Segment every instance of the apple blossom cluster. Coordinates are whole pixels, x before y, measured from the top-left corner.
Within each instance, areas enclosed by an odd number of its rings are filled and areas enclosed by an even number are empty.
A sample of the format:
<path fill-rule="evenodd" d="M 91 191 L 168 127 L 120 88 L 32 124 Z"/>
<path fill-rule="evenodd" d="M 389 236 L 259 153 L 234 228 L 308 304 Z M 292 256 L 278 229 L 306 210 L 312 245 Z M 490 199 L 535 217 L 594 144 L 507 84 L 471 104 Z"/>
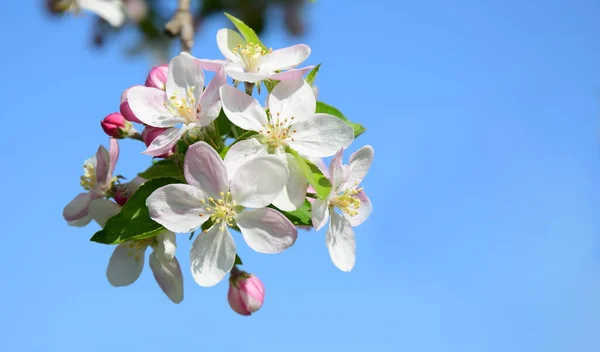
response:
<path fill-rule="evenodd" d="M 336 108 L 316 100 L 313 84 L 320 66 L 298 67 L 310 56 L 310 47 L 302 44 L 275 50 L 267 49 L 253 32 L 239 20 L 230 17 L 240 33 L 229 29 L 218 30 L 216 40 L 225 60 L 204 60 L 183 52 L 164 65 L 152 68 L 144 84 L 130 87 L 122 95 L 118 113 L 110 113 L 100 124 L 109 137 L 109 149 L 101 145 L 94 156 L 85 161 L 80 183 L 84 190 L 64 208 L 63 215 L 70 226 L 85 226 L 93 219 L 102 229 L 94 234 L 92 241 L 115 246 L 106 273 L 109 283 L 114 286 L 126 286 L 135 282 L 142 272 L 148 247 L 152 249 L 148 259 L 151 271 L 163 292 L 175 303 L 183 301 L 183 274 L 176 253 L 178 234 L 194 239 L 189 256 L 189 266 L 193 280 L 200 286 L 209 287 L 218 284 L 229 274 L 228 300 L 234 312 L 249 316 L 263 305 L 265 290 L 258 277 L 238 269 L 242 262 L 236 251 L 241 239 L 255 252 L 271 254 L 280 253 L 292 247 L 298 239 L 298 229 L 312 228 L 320 230 L 326 227 L 325 244 L 334 265 L 342 271 L 350 271 L 355 265 L 356 244 L 353 228 L 363 223 L 372 211 L 371 203 L 360 185 L 369 170 L 374 152 L 371 146 L 363 146 L 350 156 L 348 165 L 343 163 L 344 152 L 365 127 L 349 121 Z M 152 165 L 129 182 L 114 173 L 119 154 L 118 140 L 124 138 L 140 140 L 146 145 L 142 153 L 154 158 Z M 262 85 L 268 94 L 264 106 L 253 95 L 261 90 Z M 322 160 L 332 156 L 328 169 Z M 139 134 L 133 124 L 143 130 Z"/>

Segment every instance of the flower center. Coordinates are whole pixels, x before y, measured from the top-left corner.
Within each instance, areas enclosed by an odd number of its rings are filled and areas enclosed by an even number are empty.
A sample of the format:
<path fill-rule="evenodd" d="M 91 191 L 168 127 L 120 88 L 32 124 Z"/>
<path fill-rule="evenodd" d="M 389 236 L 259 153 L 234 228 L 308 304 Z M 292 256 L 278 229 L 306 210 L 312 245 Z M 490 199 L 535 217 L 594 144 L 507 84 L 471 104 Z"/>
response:
<path fill-rule="evenodd" d="M 294 141 L 293 134 L 297 132 L 297 130 L 293 129 L 291 125 L 294 121 L 294 117 L 284 119 L 280 118 L 280 113 L 277 113 L 275 118 L 272 117 L 269 124 L 263 125 L 264 129 L 259 130 L 263 137 L 263 142 L 267 147 L 269 153 L 274 153 L 279 149 L 286 146 L 288 140 Z"/>
<path fill-rule="evenodd" d="M 97 186 L 97 183 L 95 166 L 91 160 L 87 160 L 84 164 L 84 174 L 80 178 L 80 185 L 86 190 L 91 190 Z"/>
<path fill-rule="evenodd" d="M 133 257 L 135 261 L 139 261 L 144 253 L 144 251 L 147 247 L 148 246 L 154 244 L 155 240 L 155 238 L 146 238 L 148 239 L 144 239 L 132 241 L 128 242 L 127 247 L 128 245 L 129 250 L 127 254 L 129 257 Z"/>
<path fill-rule="evenodd" d="M 220 224 L 222 230 L 227 226 L 233 226 L 233 220 L 236 214 L 236 210 L 237 204 L 232 198 L 230 192 L 225 193 L 220 191 L 220 199 L 215 199 L 211 197 L 208 198 L 208 205 L 205 200 L 201 200 L 201 204 L 205 205 L 205 210 L 209 215 L 214 224 Z"/>
<path fill-rule="evenodd" d="M 360 188 L 355 188 L 353 187 L 348 189 L 344 192 L 333 198 L 330 202 L 332 206 L 336 206 L 343 212 L 351 216 L 354 216 L 358 214 L 358 210 L 361 205 L 361 201 L 355 196 L 364 189 Z"/>
<path fill-rule="evenodd" d="M 169 97 L 168 101 L 164 102 L 163 105 L 174 115 L 183 117 L 187 123 L 195 123 L 197 120 L 197 102 L 195 97 L 193 93 L 195 88 L 196 87 L 192 86 L 187 88 L 185 97 L 181 97 L 176 94 Z"/>
<path fill-rule="evenodd" d="M 272 52 L 272 48 L 267 51 L 262 48 L 259 44 L 249 43 L 243 48 L 240 44 L 232 50 L 240 59 L 242 61 L 244 68 L 246 72 L 256 72 L 259 70 L 259 66 L 260 58 L 265 55 Z"/>

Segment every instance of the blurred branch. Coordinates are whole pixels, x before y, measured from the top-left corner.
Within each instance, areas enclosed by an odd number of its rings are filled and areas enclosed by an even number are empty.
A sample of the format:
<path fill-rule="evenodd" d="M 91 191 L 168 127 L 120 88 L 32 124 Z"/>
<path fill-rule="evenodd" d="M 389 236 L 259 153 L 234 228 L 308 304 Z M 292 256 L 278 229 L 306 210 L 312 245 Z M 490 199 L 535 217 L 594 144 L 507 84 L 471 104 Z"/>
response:
<path fill-rule="evenodd" d="M 182 51 L 190 53 L 194 43 L 194 33 L 193 18 L 190 9 L 190 0 L 178 0 L 178 8 L 173 17 L 169 20 L 165 26 L 165 32 L 172 36 L 179 36 L 182 44 Z"/>

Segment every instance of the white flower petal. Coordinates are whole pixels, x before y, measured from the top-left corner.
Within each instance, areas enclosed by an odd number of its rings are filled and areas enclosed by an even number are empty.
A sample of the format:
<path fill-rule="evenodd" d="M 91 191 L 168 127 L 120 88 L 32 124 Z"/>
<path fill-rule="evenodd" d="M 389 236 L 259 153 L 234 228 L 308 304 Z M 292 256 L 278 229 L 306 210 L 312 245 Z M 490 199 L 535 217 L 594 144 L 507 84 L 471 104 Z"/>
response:
<path fill-rule="evenodd" d="M 110 160 L 110 155 L 107 149 L 103 146 L 99 146 L 99 147 L 96 153 L 96 180 L 99 185 L 103 185 L 109 181 Z"/>
<path fill-rule="evenodd" d="M 222 280 L 232 268 L 234 264 L 236 255 L 236 249 L 234 241 L 227 228 L 216 225 L 210 228 L 207 232 L 203 232 L 198 235 L 193 243 L 190 255 L 190 262 L 192 275 L 194 279 L 200 286 L 207 287 L 214 286 Z"/>
<path fill-rule="evenodd" d="M 214 72 L 216 72 L 223 68 L 224 66 L 227 62 L 226 60 L 216 60 L 202 59 L 198 59 L 198 61 L 203 70 Z"/>
<path fill-rule="evenodd" d="M 308 182 L 297 160 L 289 153 L 285 153 L 280 156 L 286 164 L 288 168 L 289 176 L 283 190 L 272 203 L 281 210 L 286 211 L 293 211 L 303 205 L 306 197 Z"/>
<path fill-rule="evenodd" d="M 274 74 L 274 72 L 260 69 L 256 72 L 246 72 L 243 65 L 239 63 L 235 62 L 230 62 L 225 65 L 224 69 L 226 74 L 233 79 L 242 82 L 246 82 L 255 83 L 267 79 Z"/>
<path fill-rule="evenodd" d="M 330 163 L 329 173 L 331 176 L 332 189 L 335 194 L 347 190 L 341 186 L 345 185 L 349 177 L 349 171 L 348 166 L 343 164 L 342 159 L 344 150 L 342 147 L 333 157 Z"/>
<path fill-rule="evenodd" d="M 143 153 L 144 154 L 154 156 L 160 156 L 171 151 L 187 129 L 185 126 L 180 127 L 176 127 L 170 128 L 165 131 L 156 137 L 147 148 Z"/>
<path fill-rule="evenodd" d="M 106 273 L 109 283 L 116 287 L 129 285 L 136 281 L 140 275 L 144 266 L 145 254 L 148 245 L 137 242 L 127 242 L 118 245 L 115 249 L 109 261 Z"/>
<path fill-rule="evenodd" d="M 183 281 L 182 272 L 178 260 L 175 258 L 168 259 L 159 255 L 155 251 L 149 255 L 149 263 L 156 281 L 162 290 L 173 303 L 180 303 L 183 299 Z"/>
<path fill-rule="evenodd" d="M 312 70 L 312 69 L 316 66 L 312 65 L 311 66 L 307 66 L 302 68 L 294 69 L 289 70 L 273 74 L 269 77 L 269 79 L 281 81 L 290 80 L 294 79 L 301 78 L 308 72 Z M 313 93 L 314 91 L 314 85 L 313 87 Z M 315 96 L 317 95 L 315 92 Z"/>
<path fill-rule="evenodd" d="M 188 89 L 194 86 L 193 94 L 196 104 L 199 102 L 200 95 L 204 86 L 204 74 L 201 68 L 200 62 L 194 57 L 189 54 L 183 52 L 171 59 L 169 64 L 168 75 L 166 85 L 166 97 L 176 96 L 184 100 L 188 95 Z"/>
<path fill-rule="evenodd" d="M 277 156 L 266 155 L 252 158 L 245 163 L 239 166 L 237 170 L 231 179 L 230 188 L 233 200 L 244 207 L 259 208 L 267 206 L 281 193 L 289 175 L 287 167 Z"/>
<path fill-rule="evenodd" d="M 189 147 L 186 153 L 184 161 L 184 175 L 188 183 L 197 187 L 204 191 L 210 197 L 220 198 L 220 192 L 227 192 L 229 189 L 229 183 L 227 171 L 221 158 L 213 148 L 205 142 L 201 141 L 196 143 Z"/>
<path fill-rule="evenodd" d="M 360 184 L 364 178 L 368 171 L 371 165 L 373 159 L 374 153 L 373 148 L 369 145 L 364 146 L 351 155 L 350 159 L 349 168 L 349 176 L 348 183 L 352 186 Z"/>
<path fill-rule="evenodd" d="M 67 204 L 63 210 L 63 216 L 65 220 L 69 222 L 79 220 L 88 215 L 88 206 L 92 199 L 91 193 L 85 192 L 77 195 L 72 201 Z"/>
<path fill-rule="evenodd" d="M 207 126 L 217 118 L 221 110 L 222 105 L 220 101 L 215 101 L 212 105 L 208 106 L 203 106 L 203 107 L 199 115 L 197 115 L 198 119 L 197 126 L 203 127 Z"/>
<path fill-rule="evenodd" d="M 343 214 L 352 227 L 357 226 L 363 223 L 369 217 L 372 212 L 372 205 L 369 199 L 364 191 L 360 191 L 356 196 L 361 202 L 360 208 L 356 209 L 359 213 L 357 215 L 351 216 L 345 213 Z"/>
<path fill-rule="evenodd" d="M 295 242 L 297 238 L 297 230 L 293 224 L 281 213 L 271 208 L 260 208 L 262 209 L 246 210 L 243 211 L 235 217 L 236 222 L 241 231 L 246 243 L 255 251 L 268 254 L 279 253 L 292 246 Z"/>
<path fill-rule="evenodd" d="M 294 141 L 289 141 L 288 145 L 299 153 L 305 155 L 315 157 L 325 157 L 333 155 L 341 148 L 345 148 L 353 142 L 354 138 L 354 134 L 353 129 L 344 123 L 343 121 L 332 115 L 319 113 L 308 119 L 292 125 L 292 128 L 298 130 L 294 135 Z"/>
<path fill-rule="evenodd" d="M 118 27 L 122 25 L 125 21 L 126 17 L 124 6 L 122 0 L 77 0 L 77 4 L 83 9 L 85 9 L 95 13 L 114 27 Z"/>
<path fill-rule="evenodd" d="M 220 93 L 223 110 L 228 119 L 237 126 L 246 130 L 258 131 L 265 128 L 265 126 L 268 122 L 266 113 L 258 101 L 250 96 L 231 86 L 223 85 L 220 89 Z"/>
<path fill-rule="evenodd" d="M 323 228 L 323 226 L 327 223 L 329 216 L 329 205 L 330 203 L 328 199 L 317 199 L 312 203 L 311 214 L 312 222 L 313 226 L 317 231 Z"/>
<path fill-rule="evenodd" d="M 134 86 L 127 91 L 127 100 L 130 108 L 136 117 L 145 124 L 155 127 L 168 128 L 184 122 L 184 119 L 173 114 L 164 104 L 166 101 L 166 93 L 160 89 L 142 86 Z"/>
<path fill-rule="evenodd" d="M 240 165 L 252 158 L 256 156 L 267 155 L 268 153 L 266 147 L 255 138 L 251 138 L 239 142 L 232 145 L 225 156 L 224 161 L 225 167 L 226 165 L 228 175 L 234 175 Z"/>
<path fill-rule="evenodd" d="M 267 54 L 260 59 L 260 68 L 272 71 L 285 70 L 293 68 L 305 61 L 309 56 L 311 52 L 310 47 L 304 44 L 297 44 L 297 45 L 275 50 Z"/>
<path fill-rule="evenodd" d="M 235 62 L 239 62 L 240 60 L 239 56 L 234 53 L 233 49 L 239 46 L 245 48 L 246 44 L 245 40 L 241 36 L 241 35 L 234 31 L 229 29 L 220 29 L 217 33 L 216 37 L 217 43 L 219 49 L 223 55 L 227 59 Z"/>
<path fill-rule="evenodd" d="M 333 212 L 330 215 L 330 224 L 326 236 L 326 244 L 332 261 L 336 267 L 343 271 L 347 272 L 351 271 L 354 266 L 356 249 L 355 237 L 350 223 L 340 214 Z"/>
<path fill-rule="evenodd" d="M 114 138 L 111 137 L 109 140 L 109 150 L 108 150 L 110 157 L 108 174 L 107 181 L 109 182 L 112 177 L 114 169 L 118 160 L 119 154 L 119 147 L 118 140 Z"/>
<path fill-rule="evenodd" d="M 69 226 L 78 227 L 83 227 L 87 225 L 91 222 L 92 218 L 91 215 L 88 214 L 81 218 L 80 219 L 71 221 L 67 221 L 67 223 Z"/>
<path fill-rule="evenodd" d="M 294 125 L 307 119 L 311 119 L 315 113 L 316 107 L 316 99 L 313 91 L 310 85 L 302 78 L 284 81 L 279 82 L 272 91 L 268 99 L 268 105 L 272 116 L 282 119 L 294 117 Z"/>
<path fill-rule="evenodd" d="M 146 203 L 149 209 L 149 213 L 151 218 L 169 230 L 178 233 L 190 232 L 200 227 L 208 218 L 205 212 L 204 207 L 200 202 L 206 198 L 205 192 L 193 186 L 184 184 L 170 184 L 157 189 L 147 198 Z"/>
<path fill-rule="evenodd" d="M 175 257 L 176 247 L 177 249 L 176 240 L 176 236 L 174 232 L 170 231 L 166 231 L 156 237 L 157 242 L 157 246 L 155 250 L 159 256 L 163 257 L 169 260 L 173 259 Z"/>
<path fill-rule="evenodd" d="M 206 109 L 220 100 L 220 93 L 219 88 L 226 84 L 226 76 L 223 69 L 217 71 L 215 75 L 211 80 L 206 88 L 202 93 L 199 99 L 201 111 Z M 220 111 L 220 104 L 219 109 Z"/>
<path fill-rule="evenodd" d="M 88 208 L 88 213 L 97 224 L 103 229 L 108 219 L 118 214 L 121 210 L 121 206 L 114 202 L 107 199 L 102 198 L 91 201 Z"/>

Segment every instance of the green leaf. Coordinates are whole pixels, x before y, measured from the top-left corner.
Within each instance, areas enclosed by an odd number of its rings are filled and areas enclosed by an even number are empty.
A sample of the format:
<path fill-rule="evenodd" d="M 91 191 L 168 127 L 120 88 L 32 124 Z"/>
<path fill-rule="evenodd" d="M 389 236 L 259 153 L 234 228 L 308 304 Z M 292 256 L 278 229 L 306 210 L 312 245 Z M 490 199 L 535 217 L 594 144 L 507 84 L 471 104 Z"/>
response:
<path fill-rule="evenodd" d="M 288 152 L 293 155 L 296 160 L 297 160 L 304 175 L 316 191 L 319 198 L 323 199 L 329 196 L 331 191 L 332 187 L 331 183 L 327 177 L 325 177 L 316 165 L 302 157 L 295 151 L 288 148 Z"/>
<path fill-rule="evenodd" d="M 219 133 L 222 136 L 227 136 L 231 130 L 232 128 L 232 124 L 228 118 L 226 116 L 222 108 L 218 116 L 215 121 L 215 125 L 217 126 Z"/>
<path fill-rule="evenodd" d="M 312 226 L 311 209 L 311 204 L 306 199 L 305 202 L 302 206 L 295 210 L 290 212 L 283 211 L 273 206 L 268 206 L 276 209 L 289 219 L 294 225 L 299 226 Z"/>
<path fill-rule="evenodd" d="M 266 46 L 262 43 L 255 31 L 247 25 L 242 21 L 235 17 L 227 13 L 224 13 L 225 15 L 233 24 L 236 27 L 247 43 L 251 43 L 258 44 L 265 50 L 267 50 Z"/>
<path fill-rule="evenodd" d="M 150 218 L 148 209 L 145 203 L 149 195 L 157 189 L 169 184 L 182 183 L 182 181 L 178 179 L 170 177 L 156 178 L 144 183 L 133 195 L 122 208 L 120 213 L 110 218 L 103 229 L 97 232 L 91 239 L 91 241 L 106 244 L 117 244 L 127 241 L 153 237 L 161 233 L 165 228 Z"/>
<path fill-rule="evenodd" d="M 265 86 L 269 93 L 271 93 L 274 88 L 279 81 L 275 80 L 268 79 L 262 81 L 263 85 Z"/>
<path fill-rule="evenodd" d="M 243 263 L 240 257 L 236 254 L 235 262 L 234 265 L 243 265 Z"/>
<path fill-rule="evenodd" d="M 353 128 L 355 137 L 357 137 L 366 131 L 366 128 L 360 124 L 349 121 L 338 109 L 332 106 L 325 103 L 318 101 L 316 108 L 316 113 L 325 113 L 330 114 L 337 117 L 343 121 L 349 126 Z"/>
<path fill-rule="evenodd" d="M 318 64 L 316 67 L 311 70 L 307 76 L 306 80 L 312 87 L 314 83 L 314 81 L 320 68 L 321 64 Z"/>
<path fill-rule="evenodd" d="M 184 181 L 184 177 L 182 171 L 174 160 L 170 159 L 165 159 L 156 162 L 143 172 L 139 173 L 138 176 L 148 180 L 154 179 L 162 177 L 173 177 Z"/>

